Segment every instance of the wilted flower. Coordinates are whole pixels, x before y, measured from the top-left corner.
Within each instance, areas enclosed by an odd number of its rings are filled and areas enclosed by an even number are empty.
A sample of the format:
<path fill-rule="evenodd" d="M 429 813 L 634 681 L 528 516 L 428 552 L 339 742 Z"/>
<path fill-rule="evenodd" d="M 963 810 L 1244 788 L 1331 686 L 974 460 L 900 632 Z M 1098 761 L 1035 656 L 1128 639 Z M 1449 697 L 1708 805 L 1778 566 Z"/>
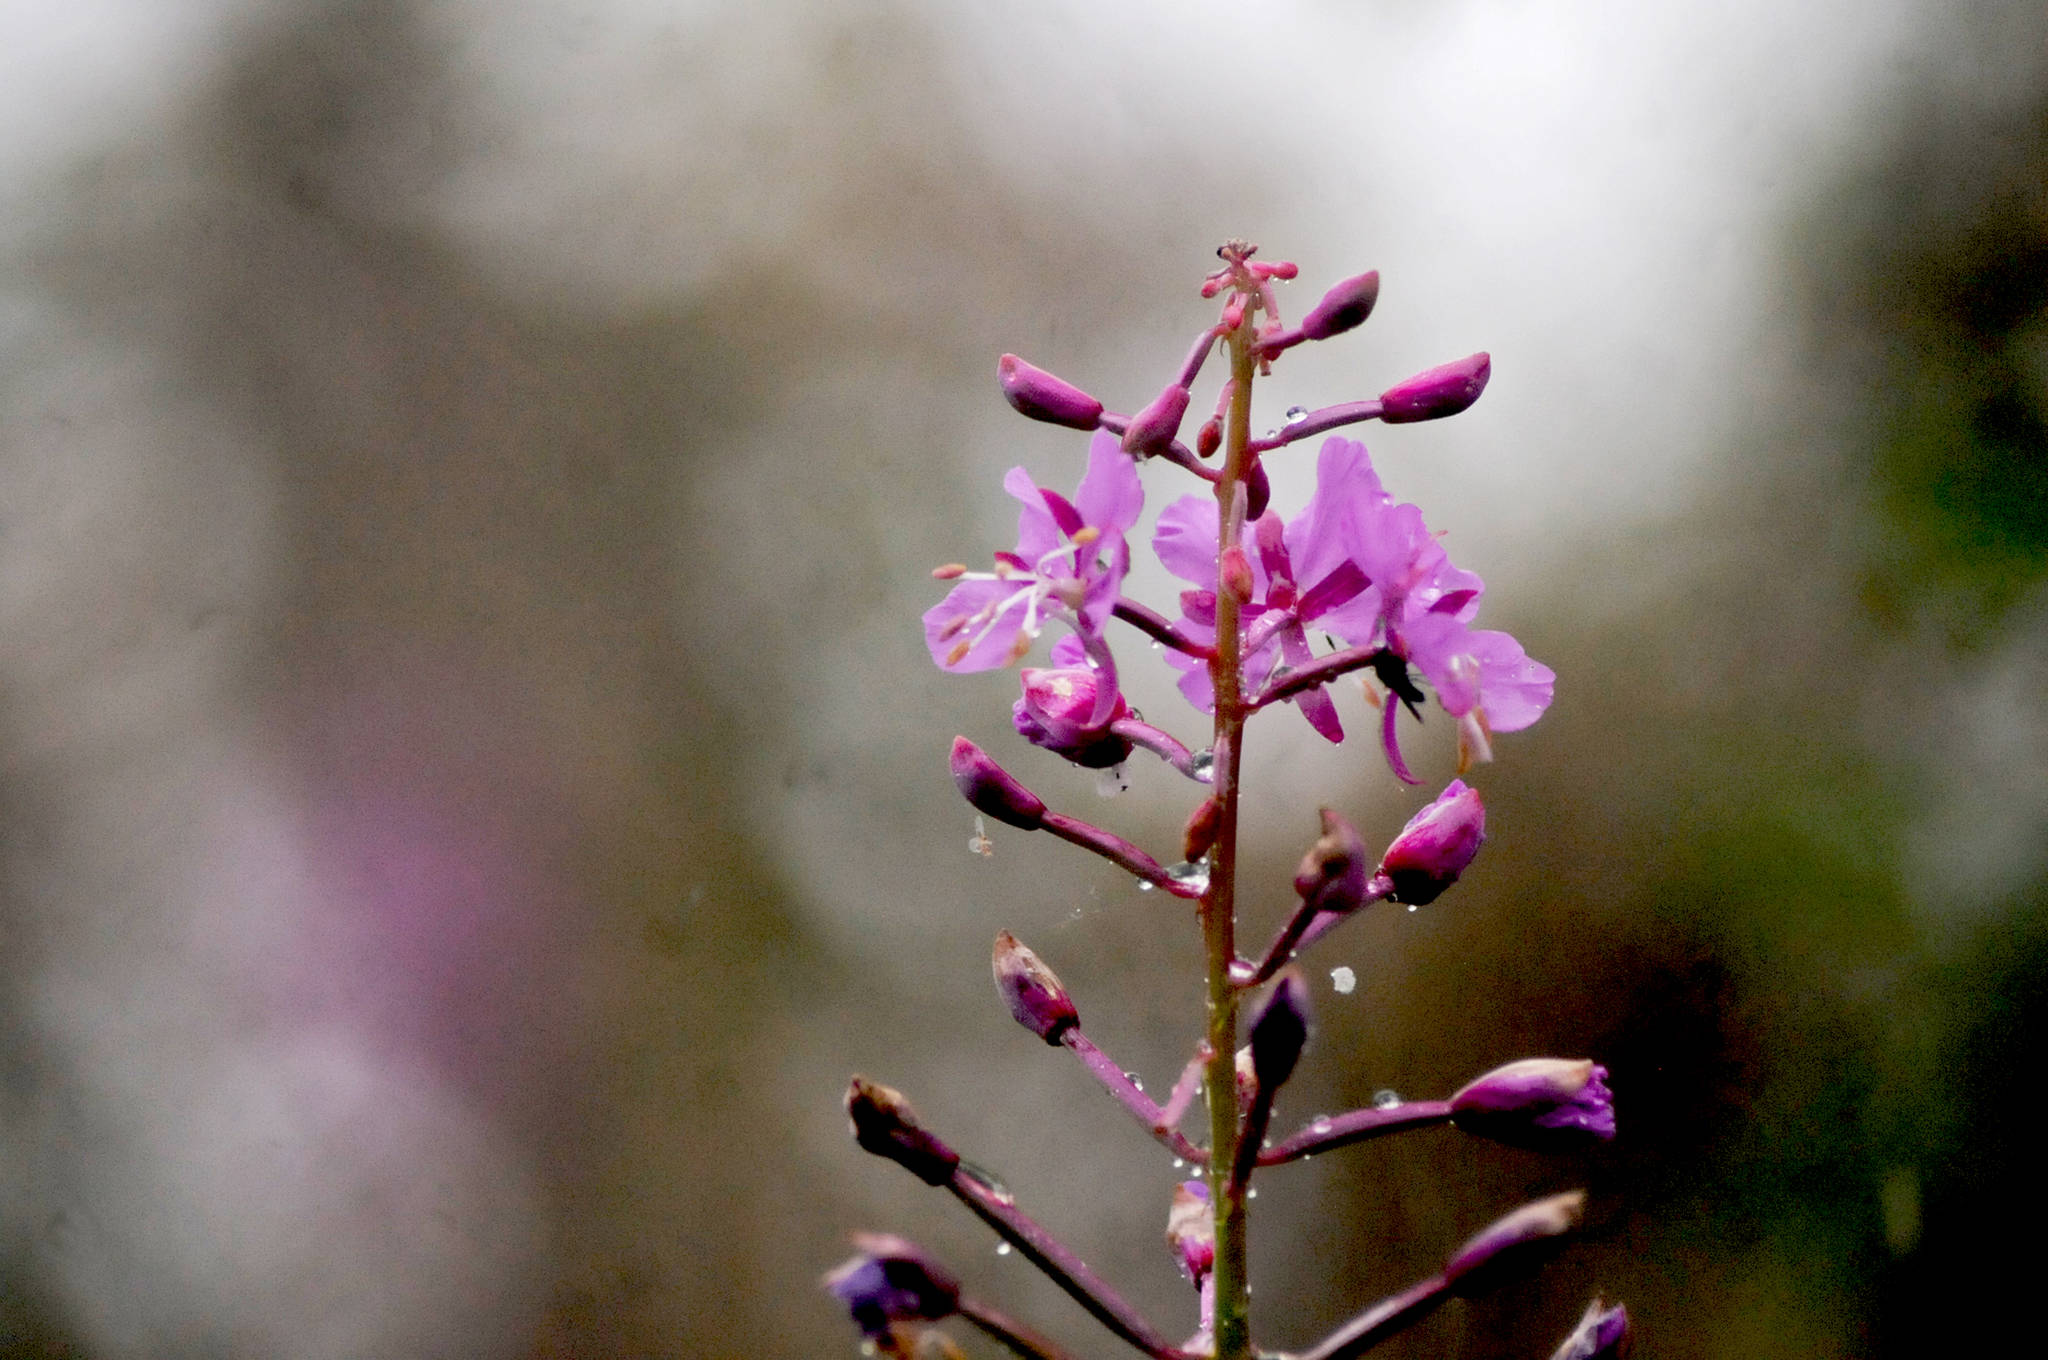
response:
<path fill-rule="evenodd" d="M 1118 765 L 1132 753 L 1134 742 L 1108 730 L 1110 724 L 1129 716 L 1128 706 L 1120 695 L 1114 697 L 1105 716 L 1098 718 L 1101 677 L 1089 664 L 1079 638 L 1069 635 L 1052 646 L 1052 668 L 1025 667 L 1020 674 L 1022 694 L 1013 707 L 1013 725 L 1018 733 L 1034 744 L 1086 768 L 1100 769 Z"/>
<path fill-rule="evenodd" d="M 1213 1266 L 1215 1251 L 1215 1236 L 1210 1187 L 1202 1180 L 1188 1180 L 1180 1183 L 1174 1191 L 1167 1221 L 1166 1239 L 1178 1263 L 1191 1281 L 1199 1286 Z"/>

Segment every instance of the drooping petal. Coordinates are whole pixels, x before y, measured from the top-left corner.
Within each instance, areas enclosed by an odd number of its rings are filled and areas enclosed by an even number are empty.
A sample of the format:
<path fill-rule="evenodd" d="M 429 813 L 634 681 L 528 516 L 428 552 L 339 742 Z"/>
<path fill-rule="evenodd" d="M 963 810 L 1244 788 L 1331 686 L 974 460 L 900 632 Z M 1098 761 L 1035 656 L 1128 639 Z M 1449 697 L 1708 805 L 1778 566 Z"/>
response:
<path fill-rule="evenodd" d="M 1335 705 L 1325 689 L 1319 686 L 1294 696 L 1291 701 L 1318 734 L 1334 744 L 1342 742 L 1344 733 Z M 1298 623 L 1291 623 L 1279 631 L 1278 640 L 1282 659 L 1288 666 L 1297 668 L 1312 663 L 1314 656 Z"/>

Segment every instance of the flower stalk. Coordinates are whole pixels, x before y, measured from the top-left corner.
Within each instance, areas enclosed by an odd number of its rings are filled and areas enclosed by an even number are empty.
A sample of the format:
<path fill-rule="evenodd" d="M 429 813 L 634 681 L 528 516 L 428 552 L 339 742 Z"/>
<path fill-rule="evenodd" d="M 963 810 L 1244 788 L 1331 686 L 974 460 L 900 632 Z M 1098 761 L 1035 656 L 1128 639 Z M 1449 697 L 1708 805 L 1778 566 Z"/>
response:
<path fill-rule="evenodd" d="M 1040 1043 L 1065 1050 L 1166 1150 L 1202 1176 L 1175 1189 L 1166 1243 L 1194 1290 L 1195 1333 L 1178 1348 L 995 1183 L 922 1125 L 899 1092 L 855 1077 L 846 1106 L 858 1144 L 956 1197 L 1110 1332 L 1154 1360 L 1239 1360 L 1287 1354 L 1254 1343 L 1248 1283 L 1248 1214 L 1255 1172 L 1380 1137 L 1450 1124 L 1480 1139 L 1554 1152 L 1586 1151 L 1614 1135 L 1607 1070 L 1588 1060 L 1526 1059 L 1493 1069 L 1442 1101 L 1386 1101 L 1310 1123 L 1267 1147 L 1277 1097 L 1310 1040 L 1309 982 L 1289 961 L 1375 902 L 1433 903 L 1466 875 L 1487 835 L 1480 792 L 1455 779 L 1375 857 L 1355 826 L 1329 807 L 1292 880 L 1299 903 L 1256 961 L 1237 955 L 1245 739 L 1252 719 L 1286 705 L 1333 745 L 1347 736 L 1337 699 L 1363 685 L 1390 773 L 1417 784 L 1397 741 L 1396 715 L 1438 707 L 1455 723 L 1460 765 L 1491 758 L 1494 736 L 1528 727 L 1548 708 L 1554 676 L 1507 634 L 1473 627 L 1485 583 L 1453 565 L 1419 509 L 1389 495 L 1363 444 L 1333 436 L 1316 453 L 1314 494 L 1293 518 L 1273 510 L 1263 455 L 1358 421 L 1415 422 L 1455 415 L 1480 397 L 1491 370 L 1485 353 L 1423 372 L 1368 399 L 1294 411 L 1263 440 L 1250 434 L 1255 381 L 1295 346 L 1332 339 L 1367 321 L 1379 292 L 1377 272 L 1341 280 L 1294 326 L 1282 321 L 1277 287 L 1298 271 L 1233 240 L 1200 291 L 1222 303 L 1169 380 L 1127 416 L 1050 372 L 1005 355 L 997 373 L 1005 400 L 1029 418 L 1089 435 L 1087 469 L 1071 494 L 1013 468 L 1003 486 L 1022 505 L 1015 548 L 996 551 L 986 572 L 953 562 L 932 573 L 951 589 L 923 618 L 933 662 L 951 673 L 979 672 L 1022 663 L 1052 624 L 1049 664 L 1023 667 L 1010 725 L 1029 746 L 1094 777 L 1105 795 L 1128 787 L 1122 768 L 1139 751 L 1158 757 L 1201 790 L 1182 818 L 1181 861 L 1168 867 L 1113 831 L 1058 811 L 966 736 L 953 741 L 951 772 L 981 831 L 982 819 L 1064 840 L 1118 866 L 1144 887 L 1193 903 L 1203 943 L 1206 1005 L 1192 1057 L 1160 1105 L 1084 1032 L 1075 998 L 1047 964 L 1005 931 L 995 937 L 992 978 L 1013 1019 Z M 879 1355 L 957 1354 L 936 1324 L 963 1319 L 1028 1360 L 1060 1360 L 1051 1342 L 978 1302 L 902 1239 L 881 1237 L 827 1280 Z M 1579 1222 L 1583 1194 L 1529 1204 L 1467 1240 L 1435 1275 L 1372 1306 L 1292 1360 L 1349 1360 L 1455 1298 L 1474 1296 L 1541 1263 Z M 1122 694 L 1110 633 L 1119 626 L 1146 640 L 1179 675 L 1182 695 L 1209 720 L 1209 745 L 1198 750 L 1140 716 Z M 1157 477 L 1189 472 L 1205 490 L 1172 502 L 1155 516 L 1150 543 L 1160 565 L 1185 584 L 1176 619 L 1122 593 L 1146 496 L 1141 467 Z M 1559 1355 L 1604 1360 L 1626 1340 L 1626 1317 L 1596 1308 Z M 1209 414 L 1182 443 L 1197 380 L 1213 355 L 1229 365 Z M 1191 1135 L 1180 1126 L 1198 1091 L 1206 1098 L 1206 1131 Z M 1269 980 L 1240 1048 L 1241 1006 Z"/>

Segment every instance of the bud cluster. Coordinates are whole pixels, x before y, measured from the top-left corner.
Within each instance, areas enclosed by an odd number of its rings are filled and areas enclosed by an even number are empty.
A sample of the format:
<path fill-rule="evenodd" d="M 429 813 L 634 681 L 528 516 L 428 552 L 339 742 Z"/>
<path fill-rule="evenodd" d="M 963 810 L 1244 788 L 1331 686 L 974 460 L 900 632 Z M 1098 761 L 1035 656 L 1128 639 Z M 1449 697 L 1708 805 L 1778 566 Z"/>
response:
<path fill-rule="evenodd" d="M 1192 902 L 1207 961 L 1208 1002 L 1186 1067 L 1161 1104 L 1085 1033 L 1074 998 L 1048 964 L 1007 930 L 997 932 L 990 962 L 997 990 L 1014 1021 L 1046 1046 L 1065 1050 L 1177 1160 L 1202 1172 L 1172 1190 L 1165 1243 L 1195 1292 L 1193 1335 L 1175 1346 L 1064 1244 L 922 1123 L 899 1092 L 856 1076 L 845 1103 L 857 1144 L 953 1195 L 1113 1334 L 1156 1360 L 1250 1360 L 1247 1220 L 1255 1172 L 1382 1136 L 1447 1125 L 1484 1139 L 1552 1152 L 1582 1152 L 1614 1137 L 1607 1069 L 1588 1060 L 1526 1059 L 1490 1071 L 1443 1100 L 1374 1102 L 1269 1139 L 1279 1097 L 1313 1039 L 1309 983 L 1292 961 L 1346 921 L 1385 900 L 1416 909 L 1435 902 L 1468 874 L 1487 836 L 1479 790 L 1454 777 L 1375 855 L 1353 822 L 1327 807 L 1292 879 L 1297 903 L 1264 953 L 1241 958 L 1235 938 L 1241 763 L 1248 726 L 1268 710 L 1290 706 L 1327 742 L 1347 737 L 1339 699 L 1362 700 L 1390 771 L 1417 784 L 1398 739 L 1399 718 L 1434 704 L 1455 721 L 1459 775 L 1493 755 L 1493 737 L 1532 725 L 1549 705 L 1555 676 L 1507 634 L 1475 627 L 1485 583 L 1454 565 L 1417 507 L 1394 500 L 1361 443 L 1333 435 L 1316 452 L 1314 494 L 1292 519 L 1271 508 L 1266 463 L 1304 439 L 1361 422 L 1411 423 L 1459 414 L 1482 396 L 1492 365 L 1484 352 L 1428 369 L 1369 398 L 1293 411 L 1263 438 L 1249 432 L 1253 384 L 1292 349 L 1343 335 L 1368 320 L 1380 295 L 1377 271 L 1342 279 L 1293 325 L 1282 319 L 1278 287 L 1299 271 L 1231 241 L 1200 291 L 1221 304 L 1168 381 L 1127 413 L 1012 354 L 997 365 L 1002 396 L 1025 417 L 1090 435 L 1086 468 L 1072 494 L 1039 486 L 1019 467 L 1003 483 L 1022 506 L 1016 546 L 995 551 L 985 572 L 952 563 L 933 572 L 949 591 L 923 618 L 933 662 L 952 673 L 999 669 L 1027 658 L 1048 624 L 1060 625 L 1046 665 L 1023 667 L 1011 725 L 1028 745 L 1123 788 L 1123 764 L 1145 751 L 1194 786 L 1174 863 L 1050 804 L 966 735 L 952 741 L 950 772 L 978 822 L 1051 835 L 1112 863 L 1157 899 Z M 963 1318 L 1020 1355 L 1056 1360 L 1058 1347 L 962 1294 L 958 1281 L 901 1238 L 875 1235 L 825 1281 L 876 1352 L 919 1354 L 941 1320 Z M 1422 1320 L 1449 1298 L 1471 1298 L 1542 1264 L 1582 1222 L 1587 1196 L 1577 1190 L 1524 1205 L 1471 1237 L 1434 1274 L 1376 1303 L 1298 1354 L 1300 1360 L 1343 1360 Z M 1195 747 L 1140 718 L 1121 692 L 1113 634 L 1119 626 L 1142 637 L 1180 674 L 1179 689 L 1209 730 Z M 1149 463 L 1197 479 L 1198 490 L 1157 512 L 1150 544 L 1162 568 L 1186 584 L 1173 617 L 1125 594 Z M 1597 1303 L 1557 1354 L 1567 1360 L 1617 1355 L 1627 1339 L 1626 1313 Z M 1210 414 L 1183 440 L 1202 369 L 1219 352 L 1230 366 Z M 1206 1097 L 1206 1137 L 1181 1128 L 1199 1093 Z"/>

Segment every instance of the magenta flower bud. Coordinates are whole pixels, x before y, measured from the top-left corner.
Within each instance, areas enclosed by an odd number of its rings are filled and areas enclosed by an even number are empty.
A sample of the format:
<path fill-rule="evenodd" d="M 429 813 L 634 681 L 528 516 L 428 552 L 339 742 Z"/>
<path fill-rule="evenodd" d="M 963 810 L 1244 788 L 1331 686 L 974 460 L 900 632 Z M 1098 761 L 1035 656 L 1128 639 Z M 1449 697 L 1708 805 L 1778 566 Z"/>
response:
<path fill-rule="evenodd" d="M 1095 429 L 1103 408 L 1100 402 L 1067 382 L 1011 354 L 1004 354 L 999 361 L 999 383 L 1008 402 L 1016 410 L 1029 418 L 1087 431 Z"/>
<path fill-rule="evenodd" d="M 1397 902 L 1419 905 L 1430 903 L 1455 882 L 1476 855 L 1484 839 L 1484 808 L 1477 791 L 1454 779 L 1437 799 L 1413 816 L 1388 848 L 1378 867 L 1393 885 L 1390 896 Z"/>
<path fill-rule="evenodd" d="M 1560 1150 L 1615 1137 L 1615 1121 L 1611 1093 L 1605 1082 L 1608 1070 L 1590 1061 L 1537 1058 L 1509 1063 L 1474 1080 L 1450 1097 L 1454 1123 L 1463 1130 L 1514 1145 L 1540 1150 Z"/>
<path fill-rule="evenodd" d="M 1216 1243 L 1210 1189 L 1202 1180 L 1186 1180 L 1175 1188 L 1167 1221 L 1166 1240 L 1176 1260 L 1190 1280 L 1198 1286 L 1213 1268 Z"/>
<path fill-rule="evenodd" d="M 858 1253 L 823 1277 L 822 1286 L 848 1308 L 854 1322 L 867 1337 L 886 1337 L 896 1323 L 934 1321 L 949 1317 L 958 1310 L 959 1282 L 912 1243 L 895 1235 L 858 1233 L 853 1236 Z"/>
<path fill-rule="evenodd" d="M 1320 809 L 1322 833 L 1305 854 L 1297 870 L 1293 885 L 1306 903 L 1318 911 L 1349 913 L 1378 898 L 1369 892 L 1370 874 L 1367 867 L 1367 850 L 1358 832 L 1332 809 Z"/>
<path fill-rule="evenodd" d="M 1132 417 L 1122 439 L 1122 447 L 1125 452 L 1141 457 L 1148 457 L 1164 451 L 1175 437 L 1190 401 L 1190 392 L 1186 386 L 1172 385 L 1166 388 L 1148 405 Z"/>
<path fill-rule="evenodd" d="M 1020 673 L 1022 696 L 1013 706 L 1013 727 L 1028 741 L 1086 768 L 1101 769 L 1119 764 L 1131 754 L 1134 743 L 1109 731 L 1107 725 L 1129 715 L 1128 706 L 1120 694 L 1115 698 L 1108 719 L 1100 725 L 1090 726 L 1098 696 L 1098 674 L 1086 666 L 1025 669 Z"/>
<path fill-rule="evenodd" d="M 1584 1216 L 1585 1191 L 1572 1191 L 1528 1204 L 1501 1218 L 1469 1239 L 1446 1263 L 1442 1276 L 1452 1292 L 1465 1297 L 1477 1296 L 1539 1264 L 1559 1245 L 1563 1236 L 1577 1227 Z"/>
<path fill-rule="evenodd" d="M 1064 1033 L 1078 1024 L 1078 1015 L 1071 998 L 1054 973 L 1031 951 L 1006 930 L 996 933 L 992 958 L 993 979 L 1017 1022 L 1050 1045 L 1058 1046 Z"/>
<path fill-rule="evenodd" d="M 1319 303 L 1302 318 L 1299 329 L 1307 340 L 1323 340 L 1357 327 L 1368 318 L 1376 302 L 1380 281 L 1376 270 L 1368 272 L 1342 281 L 1329 289 Z"/>
<path fill-rule="evenodd" d="M 1452 416 L 1468 408 L 1480 397 L 1490 377 L 1490 355 L 1482 352 L 1431 369 L 1394 386 L 1381 394 L 1382 420 L 1387 423 L 1409 423 Z"/>
<path fill-rule="evenodd" d="M 1251 1023 L 1250 1044 L 1253 1068 L 1260 1090 L 1267 1093 L 1277 1090 L 1291 1075 L 1303 1049 L 1308 1032 L 1309 996 L 1307 984 L 1298 970 L 1290 968 L 1280 976 Z"/>
<path fill-rule="evenodd" d="M 1007 824 L 1026 830 L 1035 830 L 1041 826 L 1046 809 L 1043 802 L 999 766 L 976 745 L 963 736 L 956 736 L 951 753 L 951 771 L 961 794 L 976 810 Z"/>
<path fill-rule="evenodd" d="M 1618 1360 L 1629 1350 L 1630 1332 L 1626 1308 L 1619 1304 L 1609 1309 L 1597 1297 L 1590 1305 L 1575 1329 L 1553 1353 L 1551 1360 Z"/>
<path fill-rule="evenodd" d="M 948 1183 L 961 1158 L 947 1144 L 921 1127 L 911 1106 L 901 1093 L 857 1075 L 851 1081 L 845 1102 L 850 1124 L 858 1145 L 867 1151 L 898 1163 L 934 1187 Z"/>

